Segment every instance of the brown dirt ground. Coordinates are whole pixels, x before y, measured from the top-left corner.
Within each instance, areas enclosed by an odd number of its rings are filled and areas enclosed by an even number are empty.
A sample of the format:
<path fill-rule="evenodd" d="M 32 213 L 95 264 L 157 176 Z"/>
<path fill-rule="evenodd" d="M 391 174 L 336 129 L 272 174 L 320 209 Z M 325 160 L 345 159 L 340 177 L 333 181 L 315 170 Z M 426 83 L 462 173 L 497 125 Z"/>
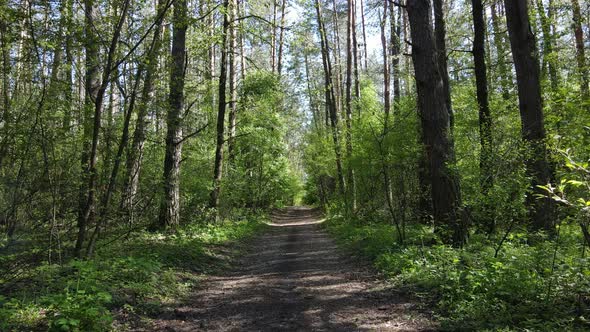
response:
<path fill-rule="evenodd" d="M 292 207 L 275 211 L 268 231 L 251 241 L 242 256 L 236 259 L 233 270 L 207 277 L 189 298 L 168 308 L 152 321 L 151 326 L 136 331 L 431 331 L 436 330 L 436 324 L 429 318 L 429 314 L 419 309 L 416 303 L 408 299 L 379 279 L 370 269 L 344 254 L 318 225 L 321 221 L 321 215 L 317 210 L 301 207 Z"/>

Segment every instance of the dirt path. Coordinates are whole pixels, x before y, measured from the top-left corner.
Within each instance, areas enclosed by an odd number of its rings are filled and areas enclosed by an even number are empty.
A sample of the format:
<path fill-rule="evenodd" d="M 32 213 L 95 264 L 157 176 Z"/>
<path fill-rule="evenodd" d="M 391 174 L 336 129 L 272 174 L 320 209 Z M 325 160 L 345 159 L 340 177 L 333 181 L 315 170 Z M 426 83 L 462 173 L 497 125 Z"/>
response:
<path fill-rule="evenodd" d="M 266 233 L 255 239 L 234 270 L 221 275 L 207 278 L 189 301 L 171 310 L 167 316 L 156 320 L 153 328 L 162 331 L 365 331 L 422 331 L 433 330 L 433 324 L 417 311 L 414 304 L 405 300 L 387 288 L 365 269 L 342 255 L 325 232 L 318 227 L 321 217 L 317 211 L 307 208 L 293 207 L 274 212 L 272 227 Z"/>

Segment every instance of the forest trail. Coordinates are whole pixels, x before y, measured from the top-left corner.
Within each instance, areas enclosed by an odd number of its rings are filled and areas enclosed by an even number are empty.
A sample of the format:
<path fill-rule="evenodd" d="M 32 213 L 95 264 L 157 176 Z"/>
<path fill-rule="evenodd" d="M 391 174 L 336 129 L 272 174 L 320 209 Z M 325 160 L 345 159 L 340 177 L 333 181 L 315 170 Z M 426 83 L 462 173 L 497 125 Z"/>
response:
<path fill-rule="evenodd" d="M 152 328 L 161 331 L 357 331 L 425 331 L 434 330 L 436 325 L 418 311 L 416 304 L 405 299 L 378 279 L 366 268 L 341 254 L 333 241 L 318 225 L 322 217 L 318 210 L 302 207 L 292 207 L 275 211 L 268 231 L 252 240 L 233 270 L 207 278 L 187 301 L 170 310 L 166 316 L 157 319 Z"/>

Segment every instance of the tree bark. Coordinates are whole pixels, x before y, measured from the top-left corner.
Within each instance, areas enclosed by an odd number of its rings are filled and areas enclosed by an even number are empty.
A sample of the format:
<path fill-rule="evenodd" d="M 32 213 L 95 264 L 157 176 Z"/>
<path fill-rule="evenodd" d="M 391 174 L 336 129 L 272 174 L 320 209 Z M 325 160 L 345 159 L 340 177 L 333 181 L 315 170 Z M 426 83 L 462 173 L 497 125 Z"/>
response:
<path fill-rule="evenodd" d="M 495 46 L 497 57 L 497 68 L 496 73 L 502 93 L 503 100 L 509 100 L 510 98 L 509 86 L 512 82 L 511 73 L 509 72 L 505 58 L 505 50 L 504 46 L 507 42 L 505 36 L 505 32 L 501 28 L 500 18 L 498 14 L 498 0 L 493 0 L 491 6 L 491 13 L 493 32 L 493 42 Z"/>
<path fill-rule="evenodd" d="M 284 37 L 286 10 L 286 0 L 282 0 L 281 5 L 281 15 L 279 31 L 278 51 L 277 58 L 277 72 L 280 77 L 282 73 L 283 55 L 284 41 Z"/>
<path fill-rule="evenodd" d="M 434 14 L 434 27 L 435 41 L 437 52 L 438 65 L 442 79 L 446 108 L 449 113 L 449 118 L 451 131 L 451 135 L 454 125 L 454 117 L 452 109 L 450 84 L 449 80 L 445 38 L 446 40 L 446 29 L 444 17 L 444 0 L 433 0 Z"/>
<path fill-rule="evenodd" d="M 430 5 L 429 0 L 408 0 L 406 4 L 412 40 L 412 53 L 418 97 L 418 103 L 421 114 L 421 123 L 424 140 L 424 145 L 428 159 L 432 188 L 431 192 L 434 211 L 434 218 L 435 228 L 445 242 L 460 245 L 465 242 L 467 234 L 466 226 L 461 220 L 458 213 L 461 203 L 459 180 L 449 165 L 453 159 L 454 149 L 450 135 L 449 113 L 446 107 L 446 94 L 437 56 L 435 40 L 432 31 L 430 17 Z"/>
<path fill-rule="evenodd" d="M 347 36 L 346 81 L 346 147 L 347 168 L 348 206 L 349 210 L 353 212 L 356 211 L 357 200 L 356 195 L 356 186 L 354 172 L 351 162 L 353 150 L 352 135 L 352 116 L 353 112 L 352 107 L 352 94 L 353 80 L 354 48 L 353 42 L 354 22 L 354 16 L 355 0 L 347 0 L 348 7 L 347 14 L 348 18 L 347 25 Z"/>
<path fill-rule="evenodd" d="M 320 35 L 322 59 L 324 70 L 326 106 L 331 127 L 335 153 L 336 158 L 337 176 L 340 194 L 344 196 L 346 192 L 345 182 L 343 172 L 341 152 L 338 125 L 338 111 L 332 78 L 332 69 L 328 47 L 328 43 L 326 33 L 322 19 L 321 5 L 320 0 L 315 0 L 318 28 Z"/>
<path fill-rule="evenodd" d="M 123 209 L 130 215 L 132 211 L 136 194 L 138 189 L 145 142 L 148 123 L 147 117 L 152 93 L 158 65 L 158 56 L 160 52 L 162 41 L 162 23 L 167 9 L 165 0 L 158 0 L 157 20 L 154 29 L 154 34 L 152 38 L 151 46 L 145 59 L 145 75 L 140 100 L 137 107 L 137 117 L 135 123 L 135 129 L 131 146 L 129 150 L 126 162 L 125 189 L 122 202 Z"/>
<path fill-rule="evenodd" d="M 584 35 L 582 25 L 582 19 L 579 2 L 578 0 L 572 0 L 573 18 L 573 24 L 574 34 L 576 49 L 576 60 L 579 73 L 578 72 L 580 83 L 580 90 L 584 100 L 590 99 L 589 86 L 588 68 L 586 67 L 585 52 L 584 39 Z"/>
<path fill-rule="evenodd" d="M 493 179 L 491 167 L 492 143 L 492 121 L 490 113 L 488 97 L 487 72 L 485 60 L 485 31 L 486 27 L 484 17 L 484 9 L 482 0 L 472 0 L 472 14 L 474 25 L 474 31 L 473 54 L 475 71 L 476 87 L 476 91 L 479 114 L 480 154 L 480 185 L 482 193 L 485 195 L 491 187 L 493 183 Z"/>
<path fill-rule="evenodd" d="M 81 255 L 81 251 L 86 235 L 86 229 L 94 218 L 96 201 L 95 201 L 98 174 L 97 170 L 98 152 L 99 137 L 101 129 L 101 120 L 104 96 L 110 81 L 110 75 L 113 71 L 113 66 L 115 59 L 116 51 L 123 25 L 126 19 L 130 0 L 126 0 L 123 4 L 123 9 L 114 29 L 102 75 L 101 82 L 94 101 L 94 111 L 91 144 L 86 172 L 88 175 L 88 183 L 85 202 L 81 215 L 81 219 L 79 225 L 79 231 L 75 249 L 75 253 L 79 258 Z M 95 25 L 90 28 L 95 30 Z M 84 233 L 81 237 L 82 232 Z"/>
<path fill-rule="evenodd" d="M 361 16 L 362 32 L 363 38 L 364 58 L 364 67 L 365 71 L 368 70 L 368 62 L 367 41 L 366 30 L 365 19 L 365 15 L 364 4 L 363 0 L 360 0 Z"/>
<path fill-rule="evenodd" d="M 228 154 L 230 163 L 234 160 L 235 154 L 236 118 L 237 120 L 237 97 L 238 99 L 236 84 L 237 84 L 236 63 L 237 30 L 235 21 L 237 17 L 237 9 L 238 5 L 237 0 L 230 0 L 230 13 L 231 15 L 229 29 L 229 52 L 228 56 L 229 78 L 229 93 L 230 97 L 229 106 L 229 126 L 228 149 Z M 279 76 L 280 74 L 281 67 L 282 39 L 282 29 L 281 31 L 281 40 L 279 50 Z M 284 19 L 284 10 L 283 12 L 283 21 Z"/>
<path fill-rule="evenodd" d="M 400 86 L 399 64 L 400 48 L 400 36 L 399 15 L 397 25 L 396 20 L 394 8 L 395 8 L 393 3 L 390 3 L 389 9 L 390 15 L 390 56 L 391 66 L 390 71 L 393 78 L 393 90 L 394 112 L 397 112 L 398 104 L 401 97 Z"/>
<path fill-rule="evenodd" d="M 180 164 L 182 153 L 182 115 L 184 103 L 184 95 L 186 56 L 187 6 L 187 0 L 176 0 L 174 4 L 173 17 L 173 31 L 171 55 L 170 82 L 170 89 L 168 99 L 166 146 L 164 165 L 163 182 L 164 196 L 161 201 L 159 217 L 158 228 L 163 229 L 177 226 L 180 221 Z"/>
<path fill-rule="evenodd" d="M 228 50 L 228 36 L 230 21 L 230 5 L 229 0 L 225 0 L 224 3 L 225 12 L 223 24 L 223 32 L 220 65 L 220 69 L 218 107 L 216 133 L 216 146 L 213 183 L 213 189 L 210 195 L 209 207 L 217 209 L 219 204 L 219 197 L 221 190 L 221 185 L 223 162 L 223 152 L 225 137 L 225 125 L 226 101 L 227 69 L 227 62 L 228 52 L 233 52 L 233 50 Z"/>
<path fill-rule="evenodd" d="M 527 0 L 505 0 L 507 23 L 517 80 L 522 132 L 523 139 L 528 146 L 529 154 L 526 158 L 526 173 L 532 178 L 531 188 L 526 200 L 533 229 L 543 229 L 551 231 L 554 227 L 555 213 L 555 208 L 550 197 L 539 199 L 536 195 L 546 196 L 544 190 L 537 186 L 546 185 L 553 181 L 554 171 L 552 166 L 548 159 L 545 143 L 545 133 L 541 94 L 539 64 L 536 56 L 537 52 L 535 39 L 531 29 L 529 21 Z"/>
<path fill-rule="evenodd" d="M 536 0 L 537 8 L 540 17 L 542 34 L 543 34 L 543 63 L 546 63 L 548 68 L 551 88 L 554 92 L 557 91 L 558 85 L 559 84 L 557 71 L 556 68 L 556 61 L 557 56 L 554 52 L 554 46 L 553 35 L 551 31 L 551 25 L 550 18 L 546 12 L 542 0 Z M 542 73 L 543 77 L 546 77 L 546 73 Z"/>

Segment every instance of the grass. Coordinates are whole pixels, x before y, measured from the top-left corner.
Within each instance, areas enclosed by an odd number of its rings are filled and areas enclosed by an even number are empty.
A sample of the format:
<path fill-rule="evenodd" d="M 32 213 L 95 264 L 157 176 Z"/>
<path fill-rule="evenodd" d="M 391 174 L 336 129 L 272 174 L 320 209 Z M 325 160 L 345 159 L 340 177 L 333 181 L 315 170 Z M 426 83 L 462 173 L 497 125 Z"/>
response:
<path fill-rule="evenodd" d="M 171 234 L 142 232 L 132 235 L 129 239 L 117 241 L 99 250 L 92 260 L 73 260 L 62 265 L 54 264 L 42 264 L 36 267 L 24 278 L 2 285 L 5 295 L 0 297 L 0 331 L 40 330 L 61 331 L 93 331 L 124 330 L 126 324 L 157 311 L 162 305 L 186 296 L 203 275 L 220 268 L 229 262 L 218 252 L 221 245 L 251 237 L 265 227 L 260 217 L 253 217 L 245 221 L 188 225 Z M 115 317 L 118 325 L 114 328 Z"/>
<path fill-rule="evenodd" d="M 590 330 L 588 319 L 590 300 L 590 267 L 587 259 L 582 253 L 579 231 L 573 225 L 561 228 L 559 241 L 544 240 L 530 246 L 523 234 L 515 233 L 508 237 L 497 257 L 493 257 L 497 243 L 477 234 L 472 236 L 468 245 L 463 250 L 443 245 L 431 244 L 437 242 L 431 228 L 423 225 L 412 225 L 407 231 L 410 242 L 403 246 L 396 244 L 396 234 L 392 225 L 380 223 L 373 224 L 347 221 L 340 217 L 332 217 L 325 224 L 326 229 L 335 237 L 340 245 L 371 260 L 376 268 L 399 287 L 402 287 L 432 306 L 444 330 L 461 331 L 485 330 L 496 331 L 575 331 Z"/>

